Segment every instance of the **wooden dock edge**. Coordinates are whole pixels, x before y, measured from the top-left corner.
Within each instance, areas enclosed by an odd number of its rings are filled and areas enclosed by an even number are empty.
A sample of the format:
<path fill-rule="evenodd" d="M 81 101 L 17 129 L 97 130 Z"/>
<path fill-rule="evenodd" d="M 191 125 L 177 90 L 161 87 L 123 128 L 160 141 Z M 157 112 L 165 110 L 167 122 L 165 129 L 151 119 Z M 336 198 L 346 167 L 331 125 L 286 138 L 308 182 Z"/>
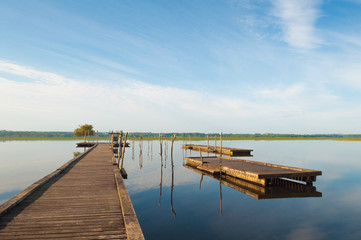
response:
<path fill-rule="evenodd" d="M 126 188 L 122 177 L 119 169 L 114 169 L 114 174 L 118 192 L 119 199 L 122 210 L 123 217 L 125 225 L 127 239 L 132 240 L 141 240 L 145 239 L 139 223 L 134 209 L 130 198 Z"/>
<path fill-rule="evenodd" d="M 28 196 L 46 183 L 52 179 L 57 176 L 75 163 L 84 157 L 98 145 L 96 144 L 85 152 L 81 153 L 79 156 L 75 157 L 64 164 L 62 166 L 46 176 L 40 179 L 7 201 L 1 205 L 0 206 L 0 216 L 1 216 L 17 205 L 21 202 Z"/>

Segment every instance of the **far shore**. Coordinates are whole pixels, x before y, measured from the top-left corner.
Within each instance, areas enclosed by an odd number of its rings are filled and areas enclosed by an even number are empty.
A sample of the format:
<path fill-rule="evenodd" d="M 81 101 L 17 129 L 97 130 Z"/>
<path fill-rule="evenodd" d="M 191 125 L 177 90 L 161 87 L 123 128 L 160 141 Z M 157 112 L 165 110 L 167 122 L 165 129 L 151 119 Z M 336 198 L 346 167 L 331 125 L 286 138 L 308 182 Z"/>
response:
<path fill-rule="evenodd" d="M 361 138 L 333 137 L 267 137 L 261 136 L 263 137 L 223 137 L 222 140 L 253 140 L 257 141 L 262 140 L 266 141 L 283 140 L 326 140 L 349 141 L 361 141 Z M 73 140 L 84 141 L 83 137 L 77 138 L 79 137 L 0 137 L 0 141 L 28 141 L 45 140 L 49 141 L 56 140 Z M 89 140 L 88 138 L 87 141 L 107 141 L 110 139 L 106 137 L 94 138 L 92 136 Z M 204 141 L 208 139 L 205 137 L 192 137 L 190 141 Z M 143 141 L 154 140 L 158 140 L 158 137 L 143 137 L 142 139 Z M 127 138 L 127 141 L 138 140 L 141 138 L 137 137 L 131 138 Z M 182 142 L 184 137 L 179 137 L 175 139 Z M 214 137 L 209 137 L 209 141 L 214 141 Z M 188 137 L 184 140 L 187 142 L 190 142 Z M 164 139 L 170 140 L 170 137 L 164 137 Z M 219 135 L 216 140 L 219 141 Z"/>

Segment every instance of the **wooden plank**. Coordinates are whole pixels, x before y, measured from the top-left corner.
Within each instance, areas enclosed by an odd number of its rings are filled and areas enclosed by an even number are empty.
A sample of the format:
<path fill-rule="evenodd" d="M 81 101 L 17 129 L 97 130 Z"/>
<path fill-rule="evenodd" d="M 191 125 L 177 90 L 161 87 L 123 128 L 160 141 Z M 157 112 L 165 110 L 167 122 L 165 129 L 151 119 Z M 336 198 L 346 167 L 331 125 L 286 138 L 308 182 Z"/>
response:
<path fill-rule="evenodd" d="M 190 144 L 183 144 L 181 148 L 195 151 L 199 151 L 209 153 L 221 154 L 222 151 L 222 155 L 235 156 L 252 156 L 251 153 L 254 150 L 249 149 L 245 149 L 233 148 L 217 146 L 202 145 Z"/>
<path fill-rule="evenodd" d="M 210 172 L 219 169 L 221 160 L 222 160 L 221 170 L 224 174 L 243 179 L 263 185 L 267 185 L 272 179 L 279 178 L 288 178 L 306 182 L 309 183 L 316 180 L 316 176 L 323 175 L 321 171 L 291 167 L 267 163 L 223 157 L 203 157 L 203 170 Z M 198 168 L 202 165 L 200 157 L 185 157 L 184 160 L 186 160 L 187 164 Z"/>
<path fill-rule="evenodd" d="M 127 191 L 122 177 L 119 169 L 114 169 L 114 175 L 118 192 L 120 203 L 122 208 L 123 218 L 124 219 L 127 236 L 127 239 L 133 240 L 140 240 L 145 239 L 143 234 L 135 212 L 131 201 Z"/>
<path fill-rule="evenodd" d="M 10 208 L 7 206 L 8 211 L 4 211 L 0 219 L 0 239 L 84 239 L 144 239 L 136 216 L 123 182 L 116 181 L 114 170 L 120 171 L 113 164 L 112 151 L 107 144 L 99 144 L 86 154 L 79 156 L 77 161 L 72 160 L 52 174 L 48 175 L 47 181 L 41 181 L 41 185 L 37 184 L 32 190 L 13 199 L 17 203 Z M 130 214 L 130 205 L 134 214 Z M 138 223 L 138 230 L 134 224 Z M 123 213 L 122 205 L 125 209 Z"/>
<path fill-rule="evenodd" d="M 0 217 L 23 200 L 28 196 L 39 188 L 53 178 L 57 176 L 69 167 L 81 159 L 85 156 L 92 150 L 97 146 L 94 146 L 87 151 L 72 159 L 53 172 L 39 180 L 34 183 L 1 205 L 0 206 Z"/>

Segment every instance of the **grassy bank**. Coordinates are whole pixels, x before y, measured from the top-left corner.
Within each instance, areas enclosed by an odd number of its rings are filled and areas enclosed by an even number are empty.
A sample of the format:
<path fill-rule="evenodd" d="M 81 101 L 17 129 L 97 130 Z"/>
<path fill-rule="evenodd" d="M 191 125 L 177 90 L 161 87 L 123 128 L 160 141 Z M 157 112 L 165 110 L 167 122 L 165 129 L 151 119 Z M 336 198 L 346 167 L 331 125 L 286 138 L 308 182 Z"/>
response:
<path fill-rule="evenodd" d="M 324 137 L 267 137 L 261 136 L 263 137 L 223 137 L 223 140 L 262 140 L 266 141 L 283 140 L 328 140 L 349 141 L 361 141 L 361 138 L 356 138 Z M 83 141 L 83 137 L 77 138 L 79 137 L 0 137 L 0 141 L 25 141 L 48 140 L 74 140 Z M 203 141 L 208 139 L 205 137 L 192 137 L 191 140 L 194 141 Z M 109 139 L 106 137 L 102 137 L 97 139 L 102 141 L 106 141 Z M 184 137 L 179 137 L 175 139 L 182 142 Z M 158 140 L 158 137 L 148 138 L 151 140 Z M 214 142 L 214 137 L 210 137 L 209 140 Z M 147 141 L 148 139 L 147 137 L 143 137 L 143 141 Z M 139 140 L 139 137 L 135 137 L 134 140 Z M 126 140 L 130 141 L 134 138 L 129 138 Z M 97 140 L 92 138 L 91 141 L 95 141 Z M 170 137 L 164 139 L 170 140 Z M 219 141 L 219 137 L 217 137 L 217 141 Z M 185 139 L 189 142 L 189 138 Z"/>

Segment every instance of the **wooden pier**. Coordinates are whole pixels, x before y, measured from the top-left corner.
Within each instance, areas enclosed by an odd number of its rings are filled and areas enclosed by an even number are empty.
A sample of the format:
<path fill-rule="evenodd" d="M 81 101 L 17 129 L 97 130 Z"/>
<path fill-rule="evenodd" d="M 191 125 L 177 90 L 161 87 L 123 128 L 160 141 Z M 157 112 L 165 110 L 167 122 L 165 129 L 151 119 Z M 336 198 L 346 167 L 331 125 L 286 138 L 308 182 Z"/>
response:
<path fill-rule="evenodd" d="M 232 156 L 236 157 L 237 156 L 252 156 L 251 153 L 254 150 L 249 149 L 245 149 L 233 148 L 216 146 L 199 145 L 193 144 L 183 144 L 182 147 L 184 149 L 203 152 L 208 153 L 221 154 L 222 151 L 222 155 Z"/>
<path fill-rule="evenodd" d="M 102 239 L 144 239 L 141 229 L 118 167 L 113 164 L 113 154 L 109 144 L 97 144 L 86 152 L 73 159 L 52 173 L 38 181 L 11 199 L 0 206 L 0 239 Z"/>
<path fill-rule="evenodd" d="M 289 181 L 281 179 L 276 180 L 273 185 L 266 186 L 262 186 L 254 183 L 230 176 L 226 175 L 220 175 L 216 176 L 206 171 L 201 170 L 196 167 L 184 164 L 183 166 L 197 173 L 201 174 L 201 178 L 199 187 L 201 187 L 203 176 L 204 175 L 208 176 L 221 182 L 221 184 L 225 185 L 256 199 L 265 199 L 288 198 L 295 198 L 322 197 L 322 193 L 317 191 L 316 187 L 294 182 Z"/>
<path fill-rule="evenodd" d="M 263 186 L 273 185 L 280 179 L 284 178 L 304 182 L 308 185 L 312 185 L 318 175 L 322 175 L 321 171 L 312 170 L 266 163 L 259 162 L 226 157 L 185 157 L 184 159 L 187 165 L 192 166 L 215 175 L 223 174 L 242 179 L 259 184 Z"/>

